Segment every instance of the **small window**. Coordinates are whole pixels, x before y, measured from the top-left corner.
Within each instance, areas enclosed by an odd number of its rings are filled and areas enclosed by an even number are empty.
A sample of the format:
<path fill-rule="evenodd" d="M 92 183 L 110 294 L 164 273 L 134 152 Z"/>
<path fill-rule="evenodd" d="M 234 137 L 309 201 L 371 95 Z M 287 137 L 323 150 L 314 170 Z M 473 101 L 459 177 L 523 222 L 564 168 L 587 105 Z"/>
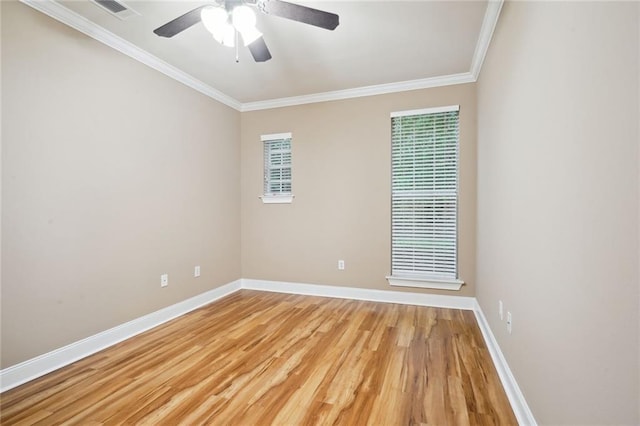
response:
<path fill-rule="evenodd" d="M 261 139 L 264 145 L 264 195 L 261 197 L 264 203 L 291 203 L 293 199 L 292 188 L 292 170 L 291 166 L 292 162 L 291 147 L 291 133 L 281 133 L 283 134 L 262 135 Z"/>
<path fill-rule="evenodd" d="M 458 279 L 457 258 L 458 153 L 459 137 L 459 106 L 400 112 L 391 114 L 392 175 L 391 214 L 392 251 L 391 255 L 392 275 L 388 278 L 391 285 L 458 290 L 463 283 Z"/>

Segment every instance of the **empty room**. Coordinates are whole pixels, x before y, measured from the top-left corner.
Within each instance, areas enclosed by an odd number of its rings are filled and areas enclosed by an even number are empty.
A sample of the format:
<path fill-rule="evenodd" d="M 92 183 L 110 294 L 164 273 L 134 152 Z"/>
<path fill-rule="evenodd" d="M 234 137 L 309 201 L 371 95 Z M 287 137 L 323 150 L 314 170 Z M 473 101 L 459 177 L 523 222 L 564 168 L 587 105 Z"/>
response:
<path fill-rule="evenodd" d="M 640 425 L 640 1 L 470 1 L 98 0 L 1 0 L 0 4 L 1 70 L 0 423 L 4 425 L 206 425 Z"/>

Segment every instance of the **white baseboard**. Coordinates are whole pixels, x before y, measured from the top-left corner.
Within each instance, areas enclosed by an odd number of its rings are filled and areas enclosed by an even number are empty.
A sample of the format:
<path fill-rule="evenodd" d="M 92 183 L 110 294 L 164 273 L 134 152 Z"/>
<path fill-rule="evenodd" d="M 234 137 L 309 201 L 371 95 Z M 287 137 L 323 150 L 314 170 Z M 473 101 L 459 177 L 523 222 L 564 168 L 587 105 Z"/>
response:
<path fill-rule="evenodd" d="M 404 292 L 333 286 L 274 281 L 270 281 L 250 279 L 241 279 L 242 289 L 246 289 L 294 294 L 339 298 L 380 302 L 459 309 L 468 310 L 474 310 L 476 305 L 475 297 L 454 296 Z"/>
<path fill-rule="evenodd" d="M 501 381 L 515 415 L 520 425 L 536 426 L 537 423 L 522 393 L 492 332 L 485 316 L 479 304 L 476 299 L 474 311 L 477 321 Z"/>
<path fill-rule="evenodd" d="M 356 288 L 251 279 L 240 279 L 139 318 L 0 371 L 0 393 L 8 390 L 60 368 L 187 313 L 241 289 L 370 301 L 469 310 L 473 310 L 505 391 L 520 425 L 537 425 L 481 309 L 476 299 L 472 297 L 441 295 Z"/>
<path fill-rule="evenodd" d="M 7 368 L 0 371 L 0 393 L 8 390 L 86 357 L 104 349 L 196 309 L 234 292 L 241 288 L 241 280 L 230 283 L 175 304 L 107 330 L 47 353 Z"/>

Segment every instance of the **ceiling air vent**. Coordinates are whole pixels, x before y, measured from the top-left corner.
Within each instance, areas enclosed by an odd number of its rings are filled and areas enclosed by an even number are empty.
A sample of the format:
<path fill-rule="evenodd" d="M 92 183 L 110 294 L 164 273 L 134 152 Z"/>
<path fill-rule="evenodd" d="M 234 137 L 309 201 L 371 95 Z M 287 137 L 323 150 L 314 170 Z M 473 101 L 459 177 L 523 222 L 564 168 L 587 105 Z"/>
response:
<path fill-rule="evenodd" d="M 118 18 L 124 20 L 131 18 L 135 16 L 139 16 L 140 14 L 122 2 L 114 0 L 92 0 L 92 2 Z"/>

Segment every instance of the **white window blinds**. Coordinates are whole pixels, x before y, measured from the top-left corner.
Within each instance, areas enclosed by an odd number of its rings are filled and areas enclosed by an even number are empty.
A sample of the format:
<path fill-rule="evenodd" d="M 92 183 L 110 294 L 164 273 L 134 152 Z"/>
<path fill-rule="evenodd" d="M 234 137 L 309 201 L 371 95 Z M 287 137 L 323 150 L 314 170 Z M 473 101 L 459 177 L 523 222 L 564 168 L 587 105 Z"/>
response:
<path fill-rule="evenodd" d="M 290 195 L 292 191 L 291 160 L 291 134 L 280 134 L 276 135 L 266 135 L 261 137 L 264 144 L 264 195 L 269 196 Z"/>
<path fill-rule="evenodd" d="M 392 113 L 392 276 L 413 279 L 453 280 L 457 278 L 457 193 L 458 171 L 459 117 L 458 106 L 427 110 Z"/>

